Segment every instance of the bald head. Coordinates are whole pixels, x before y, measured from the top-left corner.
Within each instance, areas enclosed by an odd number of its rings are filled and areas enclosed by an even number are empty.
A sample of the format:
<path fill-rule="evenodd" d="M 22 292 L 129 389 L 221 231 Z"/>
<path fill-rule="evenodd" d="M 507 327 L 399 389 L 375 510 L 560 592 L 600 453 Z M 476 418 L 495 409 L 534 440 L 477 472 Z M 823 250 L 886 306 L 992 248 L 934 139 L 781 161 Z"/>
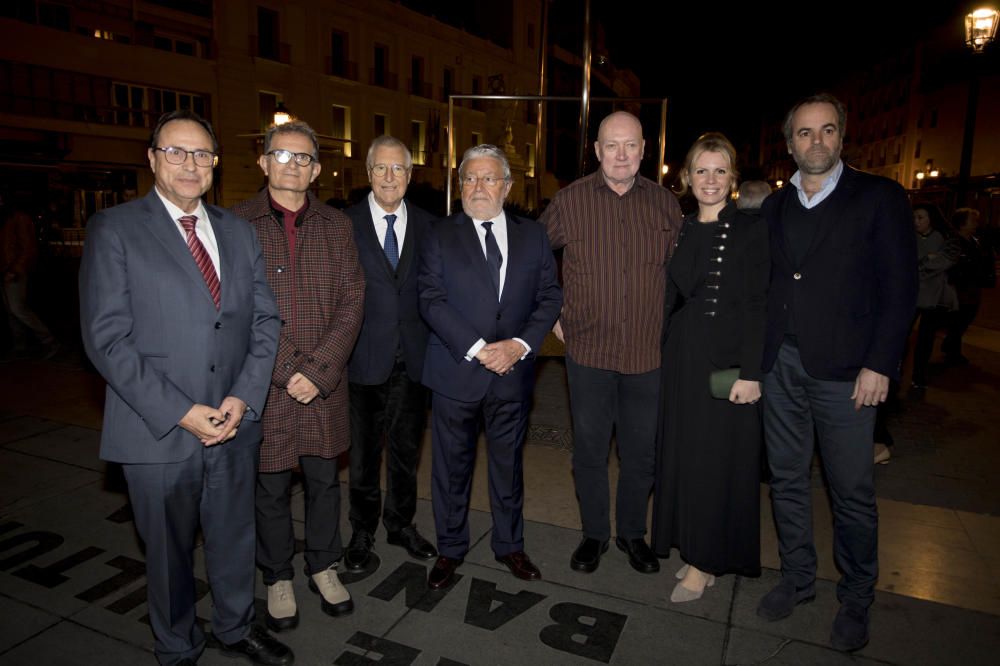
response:
<path fill-rule="evenodd" d="M 599 127 L 595 150 L 608 186 L 621 195 L 630 188 L 638 172 L 644 150 L 641 124 L 633 114 L 623 111 L 617 111 L 604 118 Z"/>

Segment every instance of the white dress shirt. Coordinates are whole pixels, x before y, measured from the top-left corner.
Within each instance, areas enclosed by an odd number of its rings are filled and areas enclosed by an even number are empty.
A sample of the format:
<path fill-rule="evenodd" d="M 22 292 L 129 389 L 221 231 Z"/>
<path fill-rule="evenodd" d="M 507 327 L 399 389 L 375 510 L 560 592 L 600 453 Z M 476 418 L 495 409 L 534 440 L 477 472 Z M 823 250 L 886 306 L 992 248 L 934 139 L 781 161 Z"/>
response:
<path fill-rule="evenodd" d="M 222 279 L 218 244 L 209 218 L 201 200 L 199 200 L 197 209 L 191 213 L 186 213 L 173 203 L 166 199 L 154 186 L 156 193 L 164 205 L 185 243 L 187 245 L 187 234 L 178 218 L 188 215 L 194 215 L 198 218 L 195 227 L 196 236 L 202 243 L 209 255 L 221 284 Z"/>
<path fill-rule="evenodd" d="M 817 206 L 829 196 L 835 189 L 843 172 L 844 166 L 842 161 L 838 160 L 837 164 L 829 176 L 823 182 L 820 190 L 810 198 L 803 190 L 801 184 L 802 178 L 801 171 L 796 171 L 790 179 L 791 184 L 795 186 L 799 200 L 803 207 L 808 210 Z"/>
<path fill-rule="evenodd" d="M 375 201 L 373 193 L 369 192 L 368 201 L 375 229 L 380 247 L 385 248 L 385 239 L 388 226 L 385 216 L 389 214 L 395 214 L 397 217 L 393 225 L 400 257 L 402 256 L 404 242 L 407 223 L 407 214 L 405 201 L 401 202 L 396 211 L 390 213 L 382 208 Z"/>
<path fill-rule="evenodd" d="M 483 254 L 484 262 L 487 258 L 486 247 L 486 230 L 481 223 L 485 221 L 493 222 L 491 230 L 501 253 L 502 261 L 500 268 L 498 301 L 502 296 L 508 264 L 508 244 L 507 223 L 505 214 L 502 210 L 497 216 L 489 220 L 482 220 L 472 219 Z M 482 348 L 487 344 L 485 340 L 479 339 L 469 350 L 465 359 L 472 361 Z M 522 339 L 515 337 L 511 339 L 518 341 L 526 349 L 520 360 L 529 354 L 532 348 Z"/>

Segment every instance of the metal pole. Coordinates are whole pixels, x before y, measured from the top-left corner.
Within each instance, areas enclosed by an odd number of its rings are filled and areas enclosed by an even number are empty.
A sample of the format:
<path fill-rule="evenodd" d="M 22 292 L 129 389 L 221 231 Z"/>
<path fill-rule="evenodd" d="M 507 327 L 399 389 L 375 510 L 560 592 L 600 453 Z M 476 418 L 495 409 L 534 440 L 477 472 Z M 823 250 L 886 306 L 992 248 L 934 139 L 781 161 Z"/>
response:
<path fill-rule="evenodd" d="M 590 0 L 585 0 L 584 7 L 584 32 L 583 55 L 583 77 L 581 101 L 581 108 L 579 124 L 580 132 L 578 170 L 578 177 L 583 175 L 587 145 L 587 123 L 589 115 L 591 62 L 590 27 Z"/>
<path fill-rule="evenodd" d="M 546 79 L 548 44 L 548 13 L 550 0 L 543 0 L 543 6 L 539 69 L 540 73 L 538 96 L 542 98 L 546 93 Z M 544 100 L 539 98 L 537 105 L 535 148 L 535 177 L 540 182 L 545 169 L 544 146 L 542 142 L 544 118 Z"/>
<path fill-rule="evenodd" d="M 448 145 L 446 169 L 446 215 L 451 215 L 452 189 L 452 166 L 454 159 L 455 144 L 454 141 L 454 96 L 449 95 L 448 108 Z"/>
<path fill-rule="evenodd" d="M 667 107 L 668 99 L 663 98 L 661 105 L 659 137 L 659 152 L 657 172 L 657 182 L 662 184 L 663 176 L 663 170 L 665 155 L 665 146 L 666 124 Z"/>

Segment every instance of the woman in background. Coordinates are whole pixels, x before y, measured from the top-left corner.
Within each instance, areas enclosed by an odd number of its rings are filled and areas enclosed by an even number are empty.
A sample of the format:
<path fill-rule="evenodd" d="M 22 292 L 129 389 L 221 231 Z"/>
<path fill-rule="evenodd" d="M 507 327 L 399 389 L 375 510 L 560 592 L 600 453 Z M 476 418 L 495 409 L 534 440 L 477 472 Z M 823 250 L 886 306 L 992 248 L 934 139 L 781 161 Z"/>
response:
<path fill-rule="evenodd" d="M 722 134 L 706 133 L 689 150 L 681 177 L 683 193 L 690 190 L 699 204 L 697 212 L 686 217 L 678 244 L 669 266 L 665 304 L 661 422 L 658 444 L 652 539 L 654 552 L 664 557 L 676 546 L 685 565 L 676 573 L 679 580 L 670 597 L 673 602 L 695 601 L 723 573 L 759 576 L 759 465 L 761 430 L 758 406 L 765 321 L 765 303 L 770 267 L 766 224 L 758 217 L 739 212 L 730 197 L 737 184 L 734 147 Z M 738 377 L 724 400 L 711 397 L 708 377 L 715 371 L 738 367 Z"/>

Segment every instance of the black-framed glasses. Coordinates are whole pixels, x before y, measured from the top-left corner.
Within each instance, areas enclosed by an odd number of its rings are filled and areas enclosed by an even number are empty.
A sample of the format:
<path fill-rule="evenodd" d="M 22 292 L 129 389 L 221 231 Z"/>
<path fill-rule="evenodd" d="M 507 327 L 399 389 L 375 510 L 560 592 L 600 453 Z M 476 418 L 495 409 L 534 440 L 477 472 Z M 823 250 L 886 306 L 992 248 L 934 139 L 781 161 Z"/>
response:
<path fill-rule="evenodd" d="M 408 169 L 405 165 L 399 164 L 395 164 L 387 165 L 382 163 L 373 165 L 370 169 L 371 173 L 377 177 L 382 177 L 386 175 L 387 171 L 391 168 L 393 175 L 397 177 L 402 177 L 407 173 Z"/>
<path fill-rule="evenodd" d="M 172 146 L 154 148 L 155 151 L 159 151 L 164 153 L 164 158 L 168 163 L 176 165 L 181 165 L 187 160 L 187 156 L 191 155 L 196 166 L 201 167 L 215 167 L 218 163 L 218 155 L 210 151 L 202 150 L 189 151 L 184 149 Z"/>
<path fill-rule="evenodd" d="M 302 167 L 309 166 L 315 159 L 313 155 L 306 153 L 298 152 L 294 152 L 282 149 L 276 149 L 266 153 L 280 164 L 286 164 L 294 159 L 295 164 Z"/>

